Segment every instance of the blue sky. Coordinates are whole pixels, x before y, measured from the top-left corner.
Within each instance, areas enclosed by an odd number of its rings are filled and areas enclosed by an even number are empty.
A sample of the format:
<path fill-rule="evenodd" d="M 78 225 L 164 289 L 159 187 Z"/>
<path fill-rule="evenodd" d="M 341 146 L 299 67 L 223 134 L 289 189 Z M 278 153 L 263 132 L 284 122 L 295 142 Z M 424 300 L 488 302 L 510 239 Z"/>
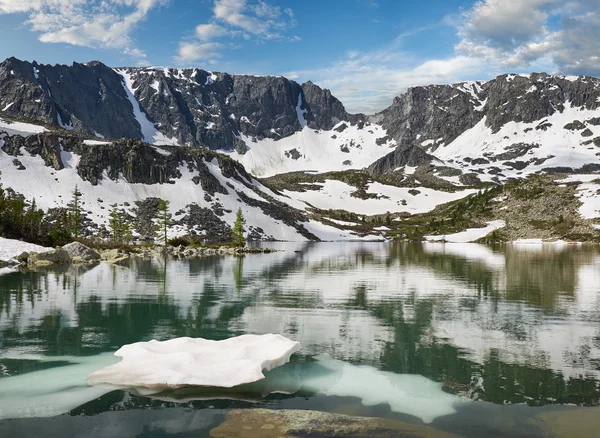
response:
<path fill-rule="evenodd" d="M 111 66 L 142 65 L 193 67 L 236 73 L 285 75 L 300 82 L 310 80 L 329 89 L 352 111 L 375 112 L 389 105 L 394 96 L 411 86 L 490 78 L 503 72 L 547 71 L 551 73 L 600 75 L 600 0 L 405 0 L 68 0 L 0 0 L 0 58 L 13 57 L 45 63 L 66 63 L 99 60 Z"/>

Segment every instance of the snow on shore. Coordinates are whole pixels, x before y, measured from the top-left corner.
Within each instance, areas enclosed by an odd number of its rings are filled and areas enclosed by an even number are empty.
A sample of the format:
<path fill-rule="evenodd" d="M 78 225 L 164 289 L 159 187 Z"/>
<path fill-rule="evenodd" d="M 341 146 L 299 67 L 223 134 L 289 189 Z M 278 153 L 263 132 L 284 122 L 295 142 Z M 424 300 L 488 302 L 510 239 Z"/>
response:
<path fill-rule="evenodd" d="M 0 237 L 0 260 L 7 261 L 17 256 L 23 252 L 42 252 L 47 251 L 53 249 L 13 239 L 7 239 Z"/>
<path fill-rule="evenodd" d="M 481 228 L 476 228 L 468 229 L 462 232 L 448 235 L 424 236 L 427 241 L 442 241 L 457 243 L 464 243 L 473 242 L 488 235 L 490 233 L 494 231 L 505 227 L 506 225 L 503 220 L 494 221 L 488 222 L 488 226 Z"/>

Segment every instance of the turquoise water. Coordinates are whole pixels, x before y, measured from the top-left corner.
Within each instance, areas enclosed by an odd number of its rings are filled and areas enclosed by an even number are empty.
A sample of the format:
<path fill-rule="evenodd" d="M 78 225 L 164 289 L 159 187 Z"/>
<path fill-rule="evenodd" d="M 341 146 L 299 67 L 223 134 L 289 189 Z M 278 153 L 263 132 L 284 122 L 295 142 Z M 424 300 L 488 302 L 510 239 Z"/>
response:
<path fill-rule="evenodd" d="M 495 248 L 472 244 L 353 243 L 275 244 L 282 252 L 234 257 L 208 257 L 191 260 L 135 259 L 129 267 L 100 265 L 89 268 L 71 267 L 60 271 L 14 272 L 0 276 L 0 436 L 135 436 L 206 436 L 229 409 L 238 407 L 301 408 L 391 418 L 430 426 L 465 436 L 559 436 L 560 428 L 573 422 L 573 434 L 581 427 L 600 425 L 600 333 L 600 248 L 596 246 L 510 245 Z M 222 339 L 246 333 L 280 333 L 304 345 L 291 363 L 270 373 L 265 381 L 235 393 L 184 391 L 146 396 L 131 391 L 88 388 L 84 380 L 88 373 L 118 360 L 111 354 L 126 343 L 184 336 Z M 549 425 L 548 415 L 561 420 Z"/>

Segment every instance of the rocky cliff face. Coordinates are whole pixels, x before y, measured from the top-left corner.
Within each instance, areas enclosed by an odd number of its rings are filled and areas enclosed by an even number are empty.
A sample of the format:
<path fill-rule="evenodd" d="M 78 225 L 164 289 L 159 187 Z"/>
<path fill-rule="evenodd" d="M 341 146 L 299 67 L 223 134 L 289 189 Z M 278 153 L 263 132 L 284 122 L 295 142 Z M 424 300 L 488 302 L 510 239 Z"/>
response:
<path fill-rule="evenodd" d="M 71 65 L 43 65 L 10 58 L 0 64 L 0 109 L 6 117 L 27 119 L 112 139 L 135 138 L 153 142 L 158 138 L 167 143 L 189 146 L 202 146 L 215 150 L 237 150 L 242 154 L 246 148 L 241 136 L 257 139 L 270 138 L 275 139 L 287 137 L 300 130 L 306 124 L 315 129 L 331 129 L 338 121 L 351 119 L 340 102 L 328 92 L 311 83 L 301 85 L 283 77 L 231 75 L 224 73 L 214 73 L 199 69 L 110 68 L 99 62 Z"/>
<path fill-rule="evenodd" d="M 528 75 L 502 75 L 491 81 L 411 88 L 404 94 L 395 98 L 391 106 L 381 112 L 370 117 L 371 121 L 381 124 L 398 143 L 398 150 L 381 159 L 370 167 L 371 171 L 378 172 L 405 165 L 401 151 L 417 147 L 437 156 L 447 146 L 481 122 L 490 130 L 488 138 L 473 139 L 471 155 L 474 159 L 481 153 L 491 138 L 511 123 L 533 124 L 533 126 L 511 126 L 512 133 L 517 138 L 530 130 L 545 131 L 553 125 L 547 119 L 557 115 L 564 114 L 573 109 L 579 112 L 581 117 L 590 117 L 584 112 L 593 112 L 600 109 L 600 79 L 589 77 L 570 77 L 552 76 L 541 72 Z M 581 131 L 588 126 L 583 124 Z M 580 116 L 574 113 L 573 117 Z"/>
<path fill-rule="evenodd" d="M 9 58 L 0 64 L 0 109 L 6 117 L 22 118 L 62 127 L 78 132 L 92 134 L 98 133 L 109 138 L 139 138 L 141 134 L 139 124 L 134 117 L 133 108 L 121 83 L 121 78 L 113 70 L 98 62 L 83 64 L 75 63 L 71 66 L 60 65 L 50 66 L 20 61 L 14 58 Z"/>
<path fill-rule="evenodd" d="M 269 176 L 284 172 L 310 170 L 320 171 L 366 169 L 373 175 L 392 173 L 405 166 L 414 167 L 440 160 L 462 172 L 486 174 L 480 181 L 498 181 L 517 173 L 551 169 L 587 169 L 598 160 L 595 148 L 600 147 L 600 79 L 588 77 L 563 77 L 537 73 L 529 75 L 503 75 L 489 81 L 415 87 L 394 99 L 390 107 L 374 115 L 349 114 L 331 92 L 310 82 L 301 85 L 284 77 L 232 75 L 198 69 L 110 68 L 98 62 L 68 66 L 31 63 L 11 58 L 0 64 L 0 117 L 26 120 L 111 139 L 139 139 L 149 143 L 198 147 L 225 152 L 244 164 L 254 175 Z M 121 158 L 129 161 L 138 159 L 136 147 L 131 147 Z"/>

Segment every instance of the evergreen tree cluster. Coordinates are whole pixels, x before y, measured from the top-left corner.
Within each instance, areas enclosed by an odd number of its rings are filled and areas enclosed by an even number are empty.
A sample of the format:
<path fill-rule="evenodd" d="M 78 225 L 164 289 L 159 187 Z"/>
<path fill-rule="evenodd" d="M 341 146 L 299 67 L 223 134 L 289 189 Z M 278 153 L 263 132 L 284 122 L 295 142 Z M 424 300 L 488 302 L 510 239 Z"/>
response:
<path fill-rule="evenodd" d="M 82 194 L 77 186 L 73 190 L 71 199 L 66 208 L 55 208 L 45 211 L 37 207 L 35 199 L 31 201 L 26 200 L 22 195 L 9 188 L 4 189 L 0 183 L 0 237 L 22 240 L 44 246 L 53 247 L 61 246 L 78 239 L 90 237 L 90 229 L 86 225 L 86 216 L 82 199 Z M 119 208 L 117 204 L 112 204 L 109 214 L 108 227 L 97 235 L 99 239 L 128 244 L 134 240 L 134 225 L 139 233 L 136 225 L 140 218 L 133 217 L 123 209 Z M 170 242 L 168 238 L 169 228 L 174 225 L 172 215 L 169 210 L 169 201 L 156 199 L 157 204 L 154 210 L 145 219 L 150 222 L 151 236 L 155 242 L 167 246 Z M 245 246 L 244 228 L 245 222 L 241 209 L 239 208 L 232 231 L 232 240 L 235 245 L 241 247 Z"/>
<path fill-rule="evenodd" d="M 118 209 L 117 204 L 112 204 L 109 219 L 109 227 L 110 239 L 114 242 L 130 243 L 133 239 L 132 225 L 126 212 L 122 209 Z"/>
<path fill-rule="evenodd" d="M 28 202 L 22 195 L 18 194 L 11 189 L 4 189 L 0 184 L 0 236 L 5 238 L 20 239 L 33 243 L 45 246 L 57 246 L 65 244 L 73 240 L 71 231 L 73 221 L 73 217 L 68 210 L 60 209 L 55 210 L 54 214 L 48 214 L 37 207 L 35 199 Z"/>

